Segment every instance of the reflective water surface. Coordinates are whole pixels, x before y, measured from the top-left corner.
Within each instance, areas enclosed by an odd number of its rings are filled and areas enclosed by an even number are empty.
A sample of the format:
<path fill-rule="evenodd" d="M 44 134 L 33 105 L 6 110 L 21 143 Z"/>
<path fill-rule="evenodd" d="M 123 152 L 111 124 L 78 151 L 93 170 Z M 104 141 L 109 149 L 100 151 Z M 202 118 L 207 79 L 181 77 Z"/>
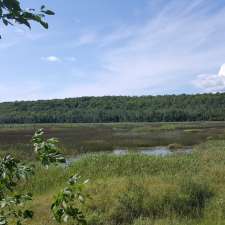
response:
<path fill-rule="evenodd" d="M 192 152 L 193 148 L 190 146 L 186 147 L 188 146 L 179 149 L 173 150 L 173 151 L 168 148 L 170 147 L 164 146 L 158 146 L 154 147 L 138 148 L 130 150 L 125 148 L 117 148 L 110 152 L 97 152 L 93 154 L 102 154 L 102 153 L 111 154 L 118 156 L 123 156 L 129 154 L 135 153 L 136 154 L 142 154 L 152 156 L 157 156 L 162 157 L 174 154 L 189 154 Z M 82 158 L 82 156 L 90 154 L 88 153 L 86 154 L 81 154 L 67 159 L 67 163 L 69 164 Z M 92 154 L 94 153 L 90 153 Z"/>

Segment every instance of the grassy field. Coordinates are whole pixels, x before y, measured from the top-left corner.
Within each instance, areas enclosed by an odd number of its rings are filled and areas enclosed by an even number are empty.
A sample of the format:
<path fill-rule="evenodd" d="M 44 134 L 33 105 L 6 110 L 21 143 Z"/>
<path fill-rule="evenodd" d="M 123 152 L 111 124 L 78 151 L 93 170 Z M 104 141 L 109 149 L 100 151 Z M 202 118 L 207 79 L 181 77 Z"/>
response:
<path fill-rule="evenodd" d="M 194 152 L 188 155 L 175 155 L 164 157 L 157 157 L 131 154 L 126 156 L 120 157 L 105 154 L 84 156 L 83 158 L 64 170 L 60 167 L 52 167 L 48 170 L 41 168 L 37 168 L 36 173 L 31 182 L 21 185 L 20 189 L 24 191 L 31 191 L 35 194 L 34 201 L 31 206 L 36 213 L 33 222 L 28 224 L 42 225 L 45 224 L 53 225 L 49 211 L 50 203 L 54 194 L 64 186 L 66 181 L 69 176 L 75 173 L 80 173 L 82 177 L 90 179 L 85 191 L 92 197 L 87 202 L 83 209 L 88 219 L 88 224 L 93 225 L 126 225 L 130 224 L 135 225 L 162 225 L 167 224 L 176 225 L 221 225 L 225 223 L 225 141 L 218 140 L 216 141 L 210 141 L 196 146 Z"/>
<path fill-rule="evenodd" d="M 73 146 L 86 146 L 88 152 L 96 152 L 98 147 L 102 145 L 103 141 L 113 148 L 117 146 L 149 146 L 176 143 L 194 145 L 194 151 L 190 154 L 176 154 L 164 157 L 148 156 L 134 153 L 123 156 L 117 156 L 103 153 L 83 155 L 81 159 L 66 167 L 51 167 L 47 170 L 36 164 L 35 175 L 30 181 L 23 183 L 18 187 L 18 191 L 34 193 L 34 201 L 29 205 L 35 211 L 34 220 L 25 223 L 32 225 L 55 225 L 50 212 L 50 206 L 55 194 L 65 186 L 68 177 L 78 172 L 84 179 L 90 180 L 86 187 L 85 191 L 90 197 L 82 208 L 88 220 L 88 225 L 225 225 L 225 123 L 201 123 L 170 123 L 166 124 L 160 123 L 152 124 L 146 123 L 130 124 L 80 124 L 44 125 L 48 136 L 55 136 L 63 140 L 63 146 L 67 154 L 74 154 Z M 0 150 L 4 141 L 10 145 L 21 145 L 16 149 L 12 149 L 23 159 L 27 159 L 31 151 L 30 145 L 24 148 L 34 130 L 41 125 L 5 126 L 0 127 Z M 95 147 L 89 149 L 84 143 L 98 141 Z M 1 151 L 3 155 L 10 148 L 6 148 Z"/>

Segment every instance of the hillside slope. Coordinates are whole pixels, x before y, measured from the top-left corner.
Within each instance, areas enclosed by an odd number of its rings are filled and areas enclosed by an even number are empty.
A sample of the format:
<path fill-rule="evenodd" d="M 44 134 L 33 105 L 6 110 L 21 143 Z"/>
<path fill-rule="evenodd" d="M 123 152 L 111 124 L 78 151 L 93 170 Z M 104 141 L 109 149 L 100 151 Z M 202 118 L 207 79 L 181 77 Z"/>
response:
<path fill-rule="evenodd" d="M 153 122 L 188 121 L 198 121 L 202 120 L 215 121 L 220 121 L 225 120 L 225 93 L 218 93 L 216 94 L 179 95 L 151 96 L 132 97 L 124 96 L 87 97 L 49 100 L 30 101 L 12 102 L 0 103 L 0 123 L 43 123 L 88 122 Z"/>

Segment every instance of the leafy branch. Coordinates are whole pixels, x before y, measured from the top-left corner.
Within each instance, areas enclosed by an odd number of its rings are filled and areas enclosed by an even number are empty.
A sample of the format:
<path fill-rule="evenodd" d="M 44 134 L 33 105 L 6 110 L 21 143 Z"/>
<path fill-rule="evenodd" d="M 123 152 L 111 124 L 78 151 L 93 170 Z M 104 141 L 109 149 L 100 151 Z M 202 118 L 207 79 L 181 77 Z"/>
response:
<path fill-rule="evenodd" d="M 16 160 L 11 155 L 7 155 L 0 160 L 0 225 L 7 225 L 9 221 L 13 221 L 16 220 L 16 225 L 21 225 L 23 220 L 28 218 L 32 218 L 33 214 L 31 210 L 25 209 L 24 210 L 24 206 L 26 202 L 32 200 L 32 194 L 29 193 L 25 194 L 17 194 L 15 191 L 16 186 L 18 185 L 19 181 L 23 179 L 27 179 L 31 175 L 33 175 L 33 168 L 20 163 L 20 161 Z"/>
<path fill-rule="evenodd" d="M 32 193 L 21 194 L 16 192 L 16 188 L 20 181 L 28 178 L 35 173 L 32 166 L 28 166 L 15 159 L 9 154 L 0 159 L 0 225 L 7 225 L 13 223 L 17 225 L 22 225 L 25 220 L 33 218 L 33 211 L 25 207 L 27 202 L 32 200 Z M 86 225 L 86 220 L 84 214 L 79 208 L 85 201 L 85 195 L 83 194 L 83 190 L 88 180 L 82 182 L 80 175 L 73 175 L 68 182 L 68 186 L 59 192 L 51 206 L 51 210 L 56 221 L 60 223 L 65 222 L 73 221 L 79 224 Z M 60 151 L 57 145 L 59 141 L 56 138 L 44 139 L 44 134 L 43 129 L 38 129 L 35 133 L 32 139 L 33 146 L 38 158 L 43 166 L 47 167 L 52 164 L 64 163 L 66 162 L 65 158 Z"/>
<path fill-rule="evenodd" d="M 43 136 L 44 134 L 43 129 L 38 129 L 40 130 L 36 131 L 32 139 L 34 150 L 37 155 L 38 160 L 40 160 L 41 164 L 47 167 L 51 164 L 64 163 L 66 162 L 65 158 L 61 152 L 60 151 L 57 145 L 58 144 L 58 140 L 55 138 L 51 138 L 46 140 L 45 141 Z"/>
<path fill-rule="evenodd" d="M 31 29 L 31 21 L 37 22 L 41 25 L 46 29 L 48 29 L 48 24 L 45 20 L 46 15 L 50 16 L 55 14 L 54 12 L 48 9 L 46 9 L 45 4 L 41 6 L 40 10 L 36 11 L 34 8 L 24 9 L 22 8 L 19 0 L 0 0 L 0 19 L 3 23 L 5 26 L 17 24 L 21 24 L 26 26 Z"/>
<path fill-rule="evenodd" d="M 69 179 L 68 184 L 69 186 L 65 187 L 56 197 L 51 207 L 52 212 L 56 221 L 60 223 L 65 222 L 67 222 L 72 219 L 72 220 L 77 222 L 77 224 L 79 224 L 86 225 L 87 223 L 84 214 L 80 210 L 78 206 L 84 203 L 86 197 L 83 193 L 83 191 L 85 184 L 89 181 L 87 180 L 83 182 L 81 181 L 81 177 L 78 175 L 74 175 Z"/>

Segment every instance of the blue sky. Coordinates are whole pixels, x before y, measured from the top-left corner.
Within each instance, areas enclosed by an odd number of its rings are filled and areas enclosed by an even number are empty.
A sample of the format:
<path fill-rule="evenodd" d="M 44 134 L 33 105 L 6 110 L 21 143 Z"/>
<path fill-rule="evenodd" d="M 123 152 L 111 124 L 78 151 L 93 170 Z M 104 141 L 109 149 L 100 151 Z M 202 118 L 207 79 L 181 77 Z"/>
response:
<path fill-rule="evenodd" d="M 38 7 L 44 4 L 56 12 L 55 16 L 46 18 L 50 26 L 49 30 L 45 30 L 34 23 L 31 31 L 18 25 L 7 29 L 1 26 L 0 31 L 3 38 L 0 42 L 0 101 L 27 100 L 59 98 L 83 96 L 126 95 L 147 95 L 216 92 L 225 90 L 225 66 L 221 68 L 225 61 L 225 0 L 102 0 L 42 0 L 21 0 L 24 7 Z"/>

